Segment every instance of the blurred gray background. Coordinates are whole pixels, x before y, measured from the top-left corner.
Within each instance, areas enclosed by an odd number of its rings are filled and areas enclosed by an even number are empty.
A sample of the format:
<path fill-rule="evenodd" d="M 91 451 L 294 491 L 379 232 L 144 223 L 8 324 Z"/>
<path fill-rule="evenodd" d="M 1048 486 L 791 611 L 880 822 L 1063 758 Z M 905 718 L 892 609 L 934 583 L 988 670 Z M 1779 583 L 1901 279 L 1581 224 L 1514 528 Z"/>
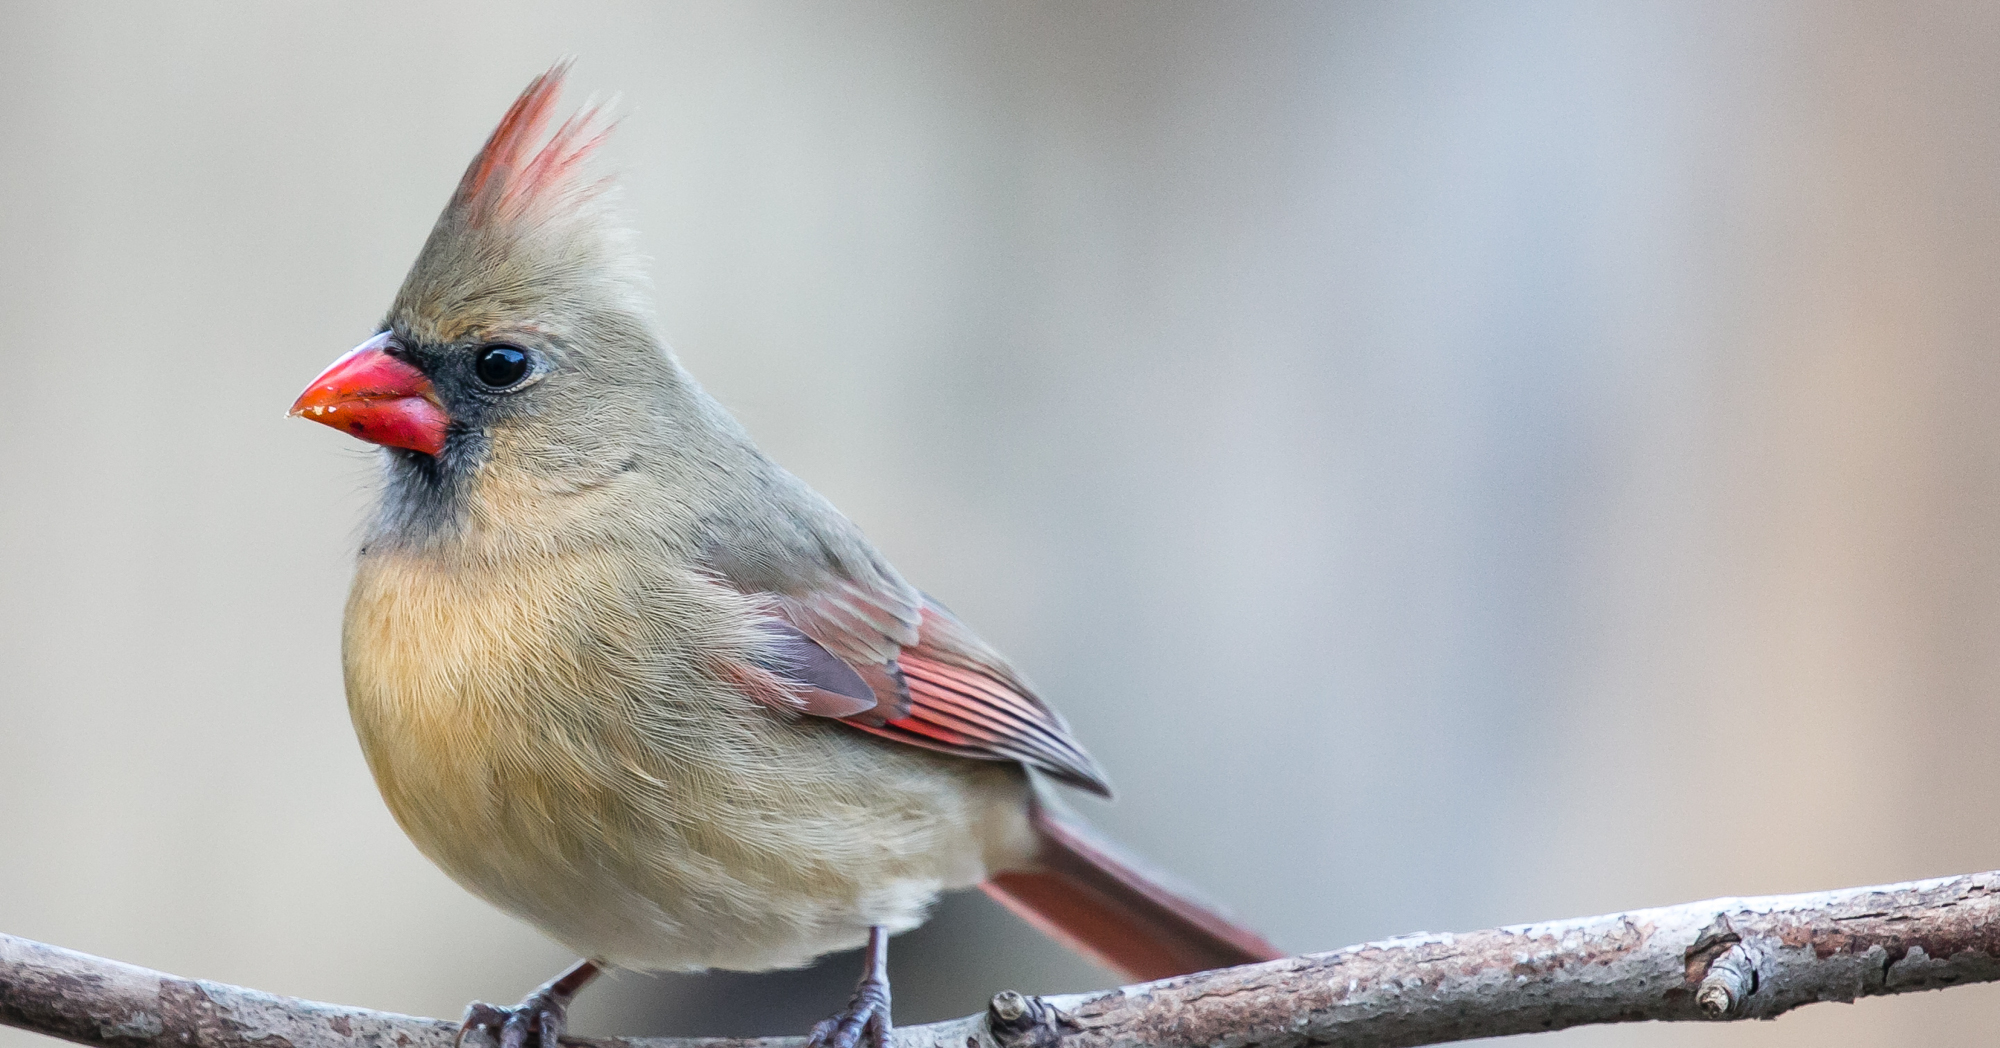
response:
<path fill-rule="evenodd" d="M 370 332 L 466 161 L 516 92 L 560 53 L 578 54 L 575 90 L 624 93 L 612 146 L 676 350 L 773 453 L 855 517 L 904 569 L 1012 655 L 1066 713 L 1122 790 L 1098 821 L 1301 952 L 1409 931 L 1465 929 L 1734 894 L 1811 890 L 1999 867 L 2000 442 L 2000 8 L 1981 3 L 757 4 L 39 4 L 0 8 L 0 930 L 191 975 L 402 1012 L 453 1015 L 472 997 L 511 1002 L 570 958 L 454 887 L 407 844 L 377 798 L 346 722 L 336 632 L 373 453 L 282 413 L 310 376 Z M 998 989 L 1078 990 L 1110 983 L 977 896 L 895 945 L 899 1021 L 968 1013 Z M 622 979 L 585 997 L 576 1021 L 585 1032 L 794 1032 L 841 1003 L 856 972 L 851 956 L 802 974 Z M 1551 1046 L 1991 1044 L 2000 987 L 1797 1012 L 1772 1026 L 1603 1028 L 1542 1037 Z"/>

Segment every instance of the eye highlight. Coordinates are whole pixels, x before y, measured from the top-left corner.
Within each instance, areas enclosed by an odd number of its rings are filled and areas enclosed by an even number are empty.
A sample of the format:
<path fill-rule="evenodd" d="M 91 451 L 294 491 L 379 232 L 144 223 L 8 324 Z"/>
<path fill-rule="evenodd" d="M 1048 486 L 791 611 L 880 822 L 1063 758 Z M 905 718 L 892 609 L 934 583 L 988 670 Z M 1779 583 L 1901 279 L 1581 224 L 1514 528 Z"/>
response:
<path fill-rule="evenodd" d="M 482 347 L 477 353 L 475 364 L 475 374 L 481 383 L 492 389 L 502 389 L 518 383 L 529 372 L 530 362 L 526 352 L 515 346 L 499 344 Z"/>

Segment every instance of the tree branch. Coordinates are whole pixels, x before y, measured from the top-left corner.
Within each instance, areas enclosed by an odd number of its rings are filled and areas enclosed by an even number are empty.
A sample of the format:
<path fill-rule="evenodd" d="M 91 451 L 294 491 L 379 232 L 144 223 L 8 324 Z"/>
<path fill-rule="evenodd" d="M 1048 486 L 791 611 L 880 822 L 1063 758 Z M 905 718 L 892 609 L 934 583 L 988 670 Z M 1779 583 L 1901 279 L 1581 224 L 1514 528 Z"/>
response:
<path fill-rule="evenodd" d="M 1455 935 L 1414 935 L 1330 952 L 1093 993 L 1034 998 L 1005 991 L 980 1015 L 894 1031 L 896 1048 L 1102 1048 L 1131 1045 L 1289 1048 L 1332 1041 L 1355 1048 L 1395 1048 L 1609 1022 L 1771 1018 L 1802 1004 L 2000 980 L 2000 871 L 1936 880 L 1790 896 L 1720 900 Z M 0 1023 L 106 1048 L 450 1048 L 457 1023 L 305 1001 L 222 984 L 184 979 L 0 934 Z M 801 1038 L 589 1039 L 566 1039 L 583 1048 L 798 1048 Z"/>

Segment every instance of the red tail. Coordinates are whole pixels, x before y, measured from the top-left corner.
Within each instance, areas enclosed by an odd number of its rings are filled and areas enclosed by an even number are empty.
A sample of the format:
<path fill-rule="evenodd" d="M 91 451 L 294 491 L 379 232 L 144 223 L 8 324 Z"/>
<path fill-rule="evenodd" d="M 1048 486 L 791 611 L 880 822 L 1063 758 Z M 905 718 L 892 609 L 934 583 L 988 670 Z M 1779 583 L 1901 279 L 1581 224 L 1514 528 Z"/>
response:
<path fill-rule="evenodd" d="M 989 895 L 1055 939 L 1134 980 L 1152 980 L 1212 969 L 1277 959 L 1283 955 L 1258 934 L 1162 883 L 1162 879 L 1078 824 L 1063 822 L 1038 804 L 1032 821 L 1042 844 L 1037 869 L 999 873 L 980 886 Z"/>

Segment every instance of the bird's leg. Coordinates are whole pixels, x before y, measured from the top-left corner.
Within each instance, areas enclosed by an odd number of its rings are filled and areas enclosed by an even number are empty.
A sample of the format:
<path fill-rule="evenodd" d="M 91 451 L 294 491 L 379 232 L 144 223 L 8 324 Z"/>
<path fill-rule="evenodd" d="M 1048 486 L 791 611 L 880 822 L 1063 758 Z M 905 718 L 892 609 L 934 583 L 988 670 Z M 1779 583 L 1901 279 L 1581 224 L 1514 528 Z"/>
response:
<path fill-rule="evenodd" d="M 474 1029 L 484 1029 L 496 1038 L 497 1048 L 525 1048 L 533 1037 L 541 1048 L 557 1048 L 566 1024 L 566 1009 L 578 992 L 604 970 L 595 962 L 587 959 L 580 961 L 530 994 L 513 1008 L 502 1008 L 480 1001 L 469 1005 L 454 1044 L 456 1048 Z"/>
<path fill-rule="evenodd" d="M 882 926 L 873 926 L 870 930 L 863 975 L 847 1009 L 815 1025 L 807 1040 L 807 1048 L 854 1048 L 865 1034 L 869 1048 L 887 1048 L 891 1030 L 891 999 L 887 965 L 887 932 Z"/>

